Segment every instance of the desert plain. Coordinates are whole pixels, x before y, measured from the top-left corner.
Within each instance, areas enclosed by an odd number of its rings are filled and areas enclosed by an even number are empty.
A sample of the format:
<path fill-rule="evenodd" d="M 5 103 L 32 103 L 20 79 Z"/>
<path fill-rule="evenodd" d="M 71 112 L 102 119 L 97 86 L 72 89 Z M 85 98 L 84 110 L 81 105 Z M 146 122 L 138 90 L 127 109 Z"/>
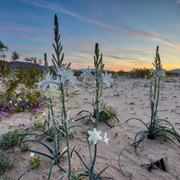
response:
<path fill-rule="evenodd" d="M 139 118 L 147 124 L 150 120 L 151 113 L 149 96 L 151 79 L 136 79 L 123 77 L 119 76 L 120 77 L 115 77 L 111 87 L 104 90 L 102 96 L 102 100 L 108 105 L 112 105 L 117 111 L 117 115 L 119 122 L 115 120 L 108 121 L 114 125 L 112 129 L 103 122 L 99 122 L 99 129 L 103 134 L 106 132 L 109 139 L 109 145 L 103 142 L 98 141 L 98 150 L 97 159 L 95 167 L 95 172 L 99 172 L 108 165 L 108 169 L 102 174 L 103 180 L 109 179 L 118 180 L 126 180 L 130 179 L 135 180 L 180 180 L 180 149 L 170 141 L 165 141 L 162 139 L 158 139 L 152 140 L 146 139 L 143 143 L 138 146 L 136 155 L 134 148 L 130 147 L 124 151 L 121 157 L 121 164 L 125 177 L 120 171 L 118 165 L 118 157 L 121 150 L 127 145 L 133 142 L 134 137 L 137 132 L 146 128 L 141 122 L 134 120 L 125 123 L 128 118 Z M 180 134 L 180 77 L 164 77 L 161 82 L 160 96 L 159 100 L 158 115 L 162 119 L 167 118 L 174 126 L 176 131 Z M 75 95 L 69 95 L 67 103 L 67 107 L 71 108 L 69 115 L 70 120 L 77 119 L 81 116 L 76 115 L 83 109 L 92 110 L 92 107 L 85 102 L 91 102 L 95 95 L 89 93 L 89 87 L 82 81 L 76 85 L 80 91 Z M 39 120 L 43 122 L 42 113 L 47 113 L 47 107 L 44 111 L 37 113 L 32 118 L 32 113 L 28 112 L 14 113 L 10 119 L 3 117 L 0 122 L 0 135 L 10 131 L 9 126 L 16 126 L 21 123 L 26 124 L 25 129 L 31 129 L 32 125 L 32 121 L 29 119 Z M 5 175 L 9 175 L 16 180 L 20 177 L 20 175 L 30 167 L 29 162 L 31 158 L 29 152 L 20 152 L 17 146 L 6 150 L 14 160 L 14 164 L 13 168 L 7 171 Z M 76 127 L 71 130 L 76 132 L 76 137 L 70 140 L 70 146 L 76 148 L 87 164 L 88 163 L 89 157 L 88 147 L 86 141 L 86 135 L 81 128 Z M 51 161 L 43 156 L 40 156 L 41 162 L 41 167 L 29 170 L 20 180 L 46 180 L 48 176 L 48 172 Z M 150 163 L 163 158 L 167 167 L 167 173 L 158 168 L 148 171 L 147 167 L 141 165 Z M 86 169 L 75 154 L 72 155 L 72 172 L 85 171 Z M 76 124 L 88 129 L 88 128 L 93 129 L 94 125 L 93 122 L 88 122 L 86 119 L 73 123 L 69 123 L 69 126 Z M 51 177 L 52 180 L 58 180 L 64 174 L 54 165 Z M 56 117 L 60 119 L 60 108 L 58 105 L 58 101 L 56 98 L 53 102 L 55 114 Z M 30 148 L 43 152 L 47 151 L 42 146 L 32 143 Z M 67 155 L 60 160 L 61 166 L 67 169 Z M 63 138 L 60 149 L 61 151 L 66 147 L 64 139 Z M 49 147 L 53 148 L 53 142 L 49 142 L 44 140 Z M 83 179 L 85 180 L 88 178 L 84 177 Z"/>

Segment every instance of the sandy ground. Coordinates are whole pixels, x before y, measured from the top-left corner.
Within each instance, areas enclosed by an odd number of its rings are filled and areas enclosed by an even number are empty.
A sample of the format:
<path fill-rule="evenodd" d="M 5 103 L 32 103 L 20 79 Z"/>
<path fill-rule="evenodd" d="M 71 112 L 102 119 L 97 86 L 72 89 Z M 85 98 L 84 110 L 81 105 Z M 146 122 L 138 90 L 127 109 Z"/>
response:
<path fill-rule="evenodd" d="M 150 80 L 138 79 L 128 79 L 121 77 L 119 77 L 114 80 L 113 86 L 104 91 L 103 98 L 107 105 L 111 105 L 117 109 L 118 113 L 119 123 L 116 122 L 114 127 L 112 129 L 100 121 L 99 126 L 99 130 L 103 132 L 107 132 L 107 137 L 110 138 L 109 142 L 109 146 L 102 142 L 98 142 L 98 147 L 97 162 L 95 168 L 95 172 L 99 172 L 108 165 L 108 169 L 102 174 L 104 180 L 107 176 L 115 180 L 124 180 L 128 179 L 137 180 L 180 180 L 180 149 L 172 143 L 158 140 L 147 140 L 137 148 L 137 156 L 133 147 L 128 148 L 122 155 L 121 158 L 122 168 L 126 176 L 123 176 L 120 172 L 118 166 L 118 158 L 120 150 L 129 143 L 132 143 L 134 137 L 137 132 L 145 128 L 142 123 L 133 120 L 125 124 L 126 120 L 133 117 L 142 119 L 146 123 L 148 123 L 150 119 L 150 114 L 149 89 Z M 180 78 L 176 77 L 170 78 L 165 77 L 161 84 L 160 100 L 159 105 L 159 117 L 162 118 L 169 116 L 169 120 L 175 127 L 176 131 L 180 133 Z M 84 103 L 92 100 L 93 96 L 87 92 L 88 86 L 82 83 L 79 87 L 80 93 L 72 97 L 69 97 L 68 106 L 73 108 L 70 112 L 69 117 L 74 119 L 78 118 L 77 113 L 83 109 L 93 109 L 90 105 L 86 104 L 83 106 Z M 6 173 L 16 179 L 27 169 L 29 168 L 30 152 L 20 152 L 17 147 L 6 150 L 14 157 L 14 153 L 17 149 L 15 160 L 14 167 Z M 12 119 L 2 118 L 0 124 L 0 135 L 9 131 L 8 127 L 22 123 L 27 124 L 26 128 L 30 128 L 32 125 L 30 118 L 31 114 L 27 112 L 23 113 L 14 114 Z M 40 168 L 31 170 L 24 175 L 21 179 L 24 180 L 47 180 L 48 171 L 51 161 L 47 158 L 40 156 L 42 163 Z M 87 144 L 81 141 L 81 140 L 85 141 L 86 137 L 81 128 L 75 128 L 77 139 L 76 138 L 69 140 L 72 148 L 75 144 L 77 149 L 87 163 L 89 159 Z M 161 158 L 165 158 L 168 169 L 167 173 L 159 169 L 153 169 L 151 173 L 145 167 L 141 167 L 142 164 L 148 164 Z M 85 168 L 74 153 L 72 160 L 72 166 L 73 172 L 81 171 L 85 170 Z M 54 165 L 51 179 L 55 180 L 60 179 L 63 173 Z M 43 152 L 47 151 L 41 146 L 36 144 L 32 144 L 31 149 L 37 149 Z M 84 120 L 76 123 L 87 128 L 93 128 L 93 124 L 86 125 Z M 67 156 L 60 161 L 61 166 L 67 169 Z M 61 150 L 65 148 L 65 139 L 62 139 Z M 46 141 L 47 145 L 52 148 L 54 143 Z M 58 106 L 55 106 L 56 115 L 59 113 Z M 38 115 L 37 115 L 41 121 L 43 119 Z M 73 124 L 69 124 L 70 127 Z M 46 109 L 44 112 L 47 113 Z"/>

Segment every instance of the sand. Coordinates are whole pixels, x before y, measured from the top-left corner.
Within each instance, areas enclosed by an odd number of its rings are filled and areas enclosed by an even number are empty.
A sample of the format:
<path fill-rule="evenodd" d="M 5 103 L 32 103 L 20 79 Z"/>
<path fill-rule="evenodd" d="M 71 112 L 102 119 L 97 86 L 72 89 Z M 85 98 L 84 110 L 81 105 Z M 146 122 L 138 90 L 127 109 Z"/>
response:
<path fill-rule="evenodd" d="M 103 179 L 109 178 L 116 180 L 124 180 L 128 179 L 137 180 L 180 180 L 180 149 L 172 143 L 168 141 L 157 140 L 145 140 L 137 149 L 137 155 L 135 152 L 133 147 L 129 147 L 121 156 L 121 163 L 125 176 L 119 171 L 118 162 L 118 157 L 120 152 L 128 143 L 132 143 L 135 135 L 138 131 L 146 129 L 145 128 L 142 123 L 134 120 L 125 123 L 126 120 L 133 117 L 142 119 L 147 124 L 150 120 L 150 116 L 149 85 L 151 80 L 141 79 L 129 79 L 122 77 L 115 78 L 112 86 L 103 92 L 103 100 L 109 105 L 111 105 L 117 109 L 118 113 L 119 123 L 116 121 L 113 128 L 109 127 L 102 122 L 99 123 L 99 130 L 107 133 L 107 137 L 110 138 L 109 145 L 103 142 L 98 141 L 98 148 L 97 161 L 95 167 L 95 172 L 99 172 L 108 165 L 107 169 L 103 174 Z M 180 133 L 180 77 L 166 77 L 161 81 L 161 86 L 158 117 L 162 118 L 169 117 L 169 121 L 173 124 L 177 132 Z M 91 102 L 93 95 L 87 92 L 88 86 L 82 83 L 77 86 L 81 90 L 76 96 L 69 96 L 69 101 L 67 102 L 67 106 L 72 108 L 69 114 L 69 118 L 74 119 L 78 119 L 77 113 L 83 109 L 92 110 L 91 106 L 87 104 L 83 105 L 86 102 Z M 7 171 L 5 175 L 10 175 L 16 180 L 23 172 L 29 168 L 30 152 L 20 152 L 17 146 L 6 151 L 15 157 L 14 167 L 11 170 Z M 0 123 L 0 135 L 1 135 L 9 131 L 8 126 L 16 126 L 20 123 L 27 124 L 26 128 L 31 128 L 32 126 L 30 119 L 31 114 L 28 112 L 13 114 L 11 120 L 3 117 Z M 24 175 L 21 179 L 24 180 L 47 180 L 48 171 L 51 161 L 41 155 L 42 164 L 40 168 L 31 170 Z M 81 128 L 74 128 L 77 138 L 71 139 L 70 142 L 71 147 L 75 147 L 79 152 L 88 164 L 89 156 L 87 145 L 85 142 L 86 136 Z M 146 167 L 141 167 L 142 164 L 148 164 L 161 158 L 164 158 L 167 166 L 168 172 L 165 172 L 160 169 L 154 169 L 150 173 Z M 86 170 L 75 154 L 73 154 L 72 161 L 72 171 L 74 172 Z M 54 165 L 51 180 L 58 180 L 64 174 Z M 88 128 L 93 129 L 94 125 L 93 123 L 86 124 L 85 120 L 74 123 Z M 31 148 L 44 152 L 47 152 L 42 146 L 32 143 Z M 67 169 L 67 155 L 60 162 L 61 166 Z M 63 150 L 66 146 L 63 138 L 60 149 Z M 56 117 L 60 112 L 58 106 L 55 105 Z M 52 148 L 54 143 L 52 142 L 45 141 L 48 146 Z M 42 121 L 41 113 L 37 113 L 36 116 Z M 47 108 L 43 111 L 47 114 Z M 70 127 L 73 124 L 69 124 Z"/>

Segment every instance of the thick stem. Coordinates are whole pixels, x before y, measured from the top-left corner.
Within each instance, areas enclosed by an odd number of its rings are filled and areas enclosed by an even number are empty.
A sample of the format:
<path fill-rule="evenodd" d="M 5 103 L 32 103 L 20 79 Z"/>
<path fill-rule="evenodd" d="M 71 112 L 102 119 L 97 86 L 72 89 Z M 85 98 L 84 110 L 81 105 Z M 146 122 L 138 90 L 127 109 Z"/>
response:
<path fill-rule="evenodd" d="M 157 111 L 159 100 L 160 86 L 160 77 L 158 77 L 158 79 L 157 84 L 158 82 L 157 86 L 157 90 L 156 95 L 157 93 L 156 98 L 157 98 L 156 102 L 155 113 L 157 113 Z"/>
<path fill-rule="evenodd" d="M 58 146 L 59 142 L 58 144 L 57 131 L 57 126 L 56 128 L 57 123 L 55 122 L 53 109 L 52 106 L 52 100 L 50 96 L 49 100 L 50 104 L 50 108 L 51 116 L 53 120 L 54 134 L 54 152 L 55 150 L 54 154 L 55 152 L 55 157 L 57 160 L 58 162 L 58 154 L 59 144 Z"/>
<path fill-rule="evenodd" d="M 100 84 L 99 79 L 99 73 L 97 70 L 96 75 L 96 99 L 95 104 L 96 108 L 95 106 L 95 111 L 96 125 L 96 129 L 98 129 L 98 125 L 99 115 L 99 97 L 100 99 L 99 94 L 99 88 Z"/>
<path fill-rule="evenodd" d="M 95 144 L 94 147 L 94 156 L 91 166 L 89 176 L 89 180 L 93 180 L 93 173 L 94 175 L 93 171 L 94 173 L 94 168 L 97 154 L 97 144 Z"/>
<path fill-rule="evenodd" d="M 96 94 L 95 109 L 95 114 L 96 124 L 95 126 L 98 131 L 99 112 L 99 97 L 100 99 L 99 94 L 100 87 L 99 76 L 99 69 L 96 69 Z M 93 176 L 94 168 L 96 160 L 97 152 L 97 144 L 95 144 L 94 147 L 94 152 L 93 161 L 91 158 L 91 165 L 89 177 L 89 180 L 93 180 Z"/>
<path fill-rule="evenodd" d="M 69 141 L 68 130 L 68 123 L 66 110 L 65 103 L 65 97 L 63 84 L 61 82 L 61 89 L 60 87 L 61 91 L 62 99 L 61 98 L 62 102 L 62 107 L 63 113 L 62 111 L 63 115 L 63 124 L 65 129 L 66 139 L 66 145 L 68 149 L 67 154 L 68 152 L 68 168 L 69 166 L 68 172 L 68 176 L 70 180 L 71 174 L 71 157 Z"/>

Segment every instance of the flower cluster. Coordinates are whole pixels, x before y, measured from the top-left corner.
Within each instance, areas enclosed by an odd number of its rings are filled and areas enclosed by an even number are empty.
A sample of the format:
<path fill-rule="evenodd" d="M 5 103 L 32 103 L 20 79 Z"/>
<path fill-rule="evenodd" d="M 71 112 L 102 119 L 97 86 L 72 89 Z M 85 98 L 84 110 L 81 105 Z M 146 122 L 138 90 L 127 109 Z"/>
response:
<path fill-rule="evenodd" d="M 45 79 L 39 82 L 38 84 L 38 88 L 42 88 L 42 90 L 46 90 L 48 87 L 52 90 L 55 91 L 60 89 L 60 85 L 63 84 L 64 86 L 65 82 L 69 82 L 69 84 L 71 84 L 75 86 L 74 84 L 76 79 L 75 75 L 74 77 L 74 72 L 72 70 L 68 69 L 64 66 L 61 68 L 57 67 L 55 68 L 55 72 L 57 76 L 56 77 L 52 77 L 54 76 L 49 72 L 46 74 Z"/>
<path fill-rule="evenodd" d="M 111 73 L 108 74 L 106 70 L 105 73 L 101 73 L 100 81 L 108 87 L 110 87 L 110 83 L 112 83 L 113 82 L 112 75 Z M 82 79 L 83 77 L 85 81 L 86 78 L 94 78 L 95 80 L 95 75 L 92 74 L 90 69 L 86 69 L 86 71 L 85 69 L 81 75 Z"/>
<path fill-rule="evenodd" d="M 108 137 L 107 139 L 107 133 L 104 134 L 104 137 L 101 136 L 102 131 L 101 133 L 101 131 L 97 131 L 96 127 L 95 129 L 94 127 L 93 131 L 88 130 L 90 131 L 88 131 L 89 136 L 88 140 L 91 141 L 93 141 L 94 146 L 96 143 L 97 145 L 97 141 L 100 140 L 104 142 L 109 145 L 108 143 L 109 139 Z"/>
<path fill-rule="evenodd" d="M 108 87 L 110 87 L 110 83 L 114 82 L 113 81 L 112 77 L 111 79 L 112 75 L 111 73 L 108 74 L 106 70 L 104 75 L 102 72 L 101 74 L 102 78 L 102 82 Z"/>
<path fill-rule="evenodd" d="M 155 77 L 165 77 L 166 75 L 166 74 L 165 70 L 162 69 L 158 70 L 154 70 L 152 69 L 150 70 L 152 74 L 154 74 Z"/>
<path fill-rule="evenodd" d="M 26 110 L 31 111 L 35 109 L 38 109 L 38 111 L 43 110 L 46 106 L 45 99 L 41 98 L 38 99 L 38 101 L 32 102 L 29 101 L 26 97 L 26 93 L 22 93 L 18 94 L 13 95 L 15 96 L 11 96 L 8 98 L 4 99 L 0 106 L 0 117 L 4 116 L 8 118 L 11 118 L 13 113 L 17 112 L 21 112 L 26 111 Z"/>

